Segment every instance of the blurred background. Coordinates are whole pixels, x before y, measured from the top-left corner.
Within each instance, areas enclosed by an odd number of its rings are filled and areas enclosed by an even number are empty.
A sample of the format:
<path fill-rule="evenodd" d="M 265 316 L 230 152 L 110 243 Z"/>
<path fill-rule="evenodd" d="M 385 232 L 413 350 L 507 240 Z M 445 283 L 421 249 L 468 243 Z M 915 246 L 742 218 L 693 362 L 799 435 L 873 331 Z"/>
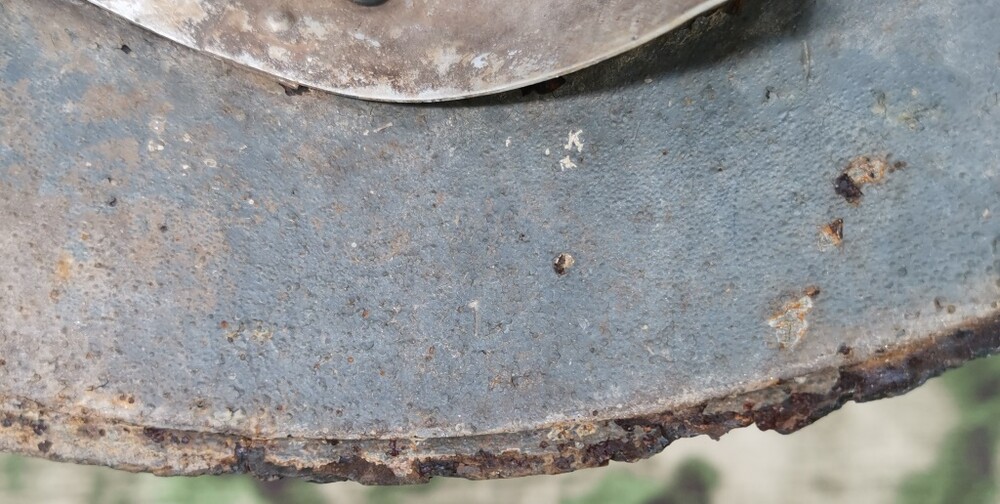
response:
<path fill-rule="evenodd" d="M 905 396 L 862 404 L 851 404 L 797 433 L 787 436 L 750 428 L 734 431 L 717 442 L 705 437 L 677 441 L 658 456 L 635 464 L 613 463 L 607 467 L 561 475 L 478 482 L 439 478 L 426 485 L 403 487 L 366 487 L 350 482 L 320 485 L 297 481 L 259 482 L 244 476 L 163 478 L 94 467 L 58 463 L 11 455 L 0 455 L 0 503 L 128 504 L 133 503 L 302 503 L 307 504 L 352 503 L 374 504 L 435 503 L 683 504 L 744 502 L 755 503 L 996 503 L 1000 468 L 996 462 L 1000 439 L 1000 357 L 976 361 L 931 381 Z"/>

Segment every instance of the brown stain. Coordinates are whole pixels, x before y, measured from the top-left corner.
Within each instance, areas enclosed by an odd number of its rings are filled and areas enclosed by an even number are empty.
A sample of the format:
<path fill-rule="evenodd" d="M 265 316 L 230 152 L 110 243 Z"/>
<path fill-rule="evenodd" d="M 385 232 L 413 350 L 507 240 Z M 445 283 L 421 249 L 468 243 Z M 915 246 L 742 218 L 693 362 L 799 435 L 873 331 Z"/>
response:
<path fill-rule="evenodd" d="M 844 220 L 841 218 L 837 218 L 824 226 L 821 230 L 822 235 L 831 243 L 835 246 L 839 246 L 842 245 L 844 234 Z"/>
<path fill-rule="evenodd" d="M 62 252 L 54 267 L 54 273 L 58 282 L 68 282 L 72 276 L 74 261 L 73 257 L 67 252 Z"/>
<path fill-rule="evenodd" d="M 139 142 L 134 138 L 113 138 L 88 148 L 88 152 L 97 155 L 106 163 L 111 163 L 118 161 L 123 162 L 126 168 L 138 168 L 140 161 L 140 154 L 141 150 Z"/>
<path fill-rule="evenodd" d="M 786 302 L 767 322 L 770 327 L 774 329 L 774 336 L 780 349 L 791 349 L 797 346 L 808 333 L 809 325 L 807 316 L 815 308 L 814 300 L 821 292 L 818 286 L 807 286 L 803 292 L 803 296 L 798 299 Z"/>
<path fill-rule="evenodd" d="M 575 265 L 575 259 L 570 253 L 560 253 L 553 261 L 553 269 L 559 276 L 567 274 L 571 268 Z"/>
<path fill-rule="evenodd" d="M 127 94 L 119 92 L 115 87 L 108 85 L 96 85 L 88 88 L 84 93 L 76 107 L 82 119 L 89 122 L 98 122 L 112 120 L 125 117 L 133 111 L 147 107 L 151 97 L 140 91 L 134 91 Z"/>
<path fill-rule="evenodd" d="M 879 155 L 862 155 L 851 159 L 840 175 L 833 180 L 834 192 L 853 205 L 859 205 L 864 195 L 862 187 L 866 185 L 883 183 L 889 173 L 906 168 L 907 164 L 902 161 L 890 162 L 890 155 L 886 154 Z"/>

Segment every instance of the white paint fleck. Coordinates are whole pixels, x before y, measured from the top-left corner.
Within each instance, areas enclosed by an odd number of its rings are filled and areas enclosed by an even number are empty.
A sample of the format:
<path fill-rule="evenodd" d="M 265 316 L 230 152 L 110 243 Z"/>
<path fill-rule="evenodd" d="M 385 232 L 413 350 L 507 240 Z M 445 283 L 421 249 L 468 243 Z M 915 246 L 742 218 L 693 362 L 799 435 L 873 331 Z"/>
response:
<path fill-rule="evenodd" d="M 275 11 L 268 14 L 265 18 L 266 28 L 273 32 L 282 32 L 290 29 L 293 21 L 287 12 Z"/>
<path fill-rule="evenodd" d="M 512 144 L 512 137 L 507 136 L 505 143 L 505 146 L 509 148 Z"/>
<path fill-rule="evenodd" d="M 568 137 L 567 143 L 564 147 L 565 150 L 571 150 L 575 148 L 577 152 L 581 152 L 584 145 L 580 135 L 584 132 L 581 129 L 576 131 L 570 131 Z"/>
<path fill-rule="evenodd" d="M 154 141 L 155 140 L 149 140 L 147 144 L 147 150 L 150 152 L 154 152 L 163 151 L 165 147 L 164 145 Z"/>
<path fill-rule="evenodd" d="M 289 51 L 282 47 L 272 46 L 268 48 L 268 55 L 271 59 L 276 60 L 283 61 L 287 60 L 289 55 Z"/>
<path fill-rule="evenodd" d="M 320 39 L 324 39 L 327 37 L 328 31 L 325 24 L 311 17 L 302 17 L 300 30 L 305 34 L 314 38 Z"/>
<path fill-rule="evenodd" d="M 350 245 L 351 248 L 357 248 L 358 246 L 359 245 L 355 242 L 351 242 Z"/>
<path fill-rule="evenodd" d="M 373 48 L 382 48 L 381 43 L 377 40 L 361 32 L 356 32 L 352 34 L 354 39 L 361 41 Z"/>
<path fill-rule="evenodd" d="M 165 121 L 163 118 L 155 117 L 149 121 L 148 126 L 152 131 L 158 134 L 163 134 L 165 127 Z"/>
<path fill-rule="evenodd" d="M 207 167 L 211 168 L 215 168 L 219 165 L 218 164 L 216 160 L 211 158 L 208 158 L 203 160 L 203 162 Z"/>
<path fill-rule="evenodd" d="M 578 167 L 571 159 L 568 155 L 559 161 L 560 166 L 560 171 L 564 171 L 568 169 L 574 169 Z"/>
<path fill-rule="evenodd" d="M 468 308 L 472 309 L 474 313 L 474 337 L 478 337 L 479 328 L 480 322 L 480 317 L 479 312 L 480 304 L 478 300 L 474 300 L 468 304 Z"/>
<path fill-rule="evenodd" d="M 488 60 L 490 53 L 484 53 L 479 55 L 472 59 L 471 63 L 474 68 L 479 69 L 483 69 L 489 65 Z"/>
<path fill-rule="evenodd" d="M 550 149 L 546 148 L 544 152 L 546 156 L 549 156 L 551 153 Z"/>
<path fill-rule="evenodd" d="M 388 123 L 383 125 L 372 131 L 375 133 L 380 133 L 385 130 L 391 128 L 393 125 L 392 121 Z"/>
<path fill-rule="evenodd" d="M 653 82 L 653 79 L 651 78 L 646 78 L 645 80 L 644 78 L 644 83 L 649 84 Z"/>
<path fill-rule="evenodd" d="M 432 63 L 440 76 L 446 76 L 454 65 L 461 62 L 461 56 L 454 47 L 439 48 L 433 56 Z"/>
<path fill-rule="evenodd" d="M 807 333 L 809 326 L 806 316 L 814 307 L 813 299 L 807 295 L 795 301 L 786 303 L 781 312 L 768 320 L 768 325 L 775 330 L 775 337 L 780 348 L 791 348 L 797 345 Z"/>

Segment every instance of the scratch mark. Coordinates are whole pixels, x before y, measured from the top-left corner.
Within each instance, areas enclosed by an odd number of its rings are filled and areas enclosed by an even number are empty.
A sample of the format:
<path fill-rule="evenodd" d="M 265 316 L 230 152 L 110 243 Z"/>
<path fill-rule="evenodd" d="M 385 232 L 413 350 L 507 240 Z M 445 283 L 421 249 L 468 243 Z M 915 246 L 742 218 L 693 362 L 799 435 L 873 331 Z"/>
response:
<path fill-rule="evenodd" d="M 812 62 L 811 53 L 810 47 L 808 41 L 803 41 L 802 46 L 801 60 L 806 81 L 809 81 L 811 77 Z"/>
<path fill-rule="evenodd" d="M 478 338 L 479 328 L 480 324 L 479 305 L 479 300 L 475 300 L 467 304 L 468 308 L 472 309 L 474 313 L 474 338 Z"/>
<path fill-rule="evenodd" d="M 576 131 L 570 131 L 566 145 L 564 147 L 565 150 L 571 150 L 576 147 L 577 152 L 582 152 L 584 144 L 580 136 L 583 132 L 581 129 Z"/>
<path fill-rule="evenodd" d="M 566 157 L 560 160 L 560 171 L 564 171 L 568 169 L 574 169 L 578 166 L 572 161 L 568 155 Z"/>

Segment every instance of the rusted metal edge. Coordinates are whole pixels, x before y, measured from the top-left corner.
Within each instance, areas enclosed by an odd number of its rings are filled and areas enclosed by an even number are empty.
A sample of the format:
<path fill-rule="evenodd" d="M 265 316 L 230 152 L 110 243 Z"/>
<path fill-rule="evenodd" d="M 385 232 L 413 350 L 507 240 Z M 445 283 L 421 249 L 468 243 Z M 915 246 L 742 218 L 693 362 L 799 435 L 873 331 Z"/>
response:
<path fill-rule="evenodd" d="M 780 381 L 760 389 L 647 416 L 599 421 L 564 422 L 550 427 L 506 434 L 434 439 L 369 439 L 353 440 L 289 438 L 261 439 L 218 433 L 170 430 L 75 415 L 66 415 L 29 400 L 10 398 L 0 399 L 0 450 L 57 460 L 89 464 L 104 464 L 130 471 L 145 471 L 160 475 L 249 474 L 262 479 L 294 477 L 319 482 L 351 480 L 366 484 L 404 484 L 425 482 L 435 476 L 489 479 L 559 473 L 605 465 L 610 461 L 635 461 L 656 454 L 677 439 L 705 435 L 716 439 L 731 430 L 751 425 L 785 434 L 795 432 L 851 401 L 862 402 L 903 394 L 944 371 L 974 359 L 1000 352 L 1000 312 L 915 344 L 876 351 L 875 358 Z M 848 362 L 853 350 L 843 346 L 838 350 Z"/>

